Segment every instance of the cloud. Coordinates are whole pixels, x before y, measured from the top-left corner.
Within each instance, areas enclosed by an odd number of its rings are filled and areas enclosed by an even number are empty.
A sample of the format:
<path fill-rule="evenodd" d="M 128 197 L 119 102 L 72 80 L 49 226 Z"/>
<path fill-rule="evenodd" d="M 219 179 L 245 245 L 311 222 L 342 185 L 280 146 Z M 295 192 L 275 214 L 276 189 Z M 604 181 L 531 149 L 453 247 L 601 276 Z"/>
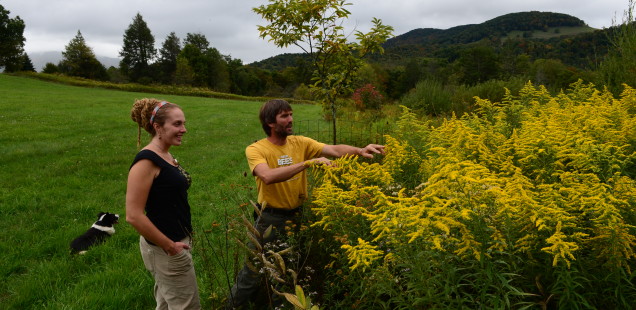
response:
<path fill-rule="evenodd" d="M 20 16 L 26 23 L 25 36 L 27 40 L 25 48 L 29 52 L 62 51 L 79 30 L 96 55 L 117 57 L 123 41 L 123 35 L 137 13 L 141 14 L 154 35 L 158 49 L 171 31 L 182 39 L 189 33 L 200 33 L 205 35 L 209 42 L 223 54 L 242 59 L 246 64 L 286 52 L 300 52 L 297 48 L 281 49 L 258 37 L 257 25 L 266 23 L 251 9 L 269 2 L 265 0 L 183 0 L 179 1 L 165 0 L 111 0 L 107 1 L 87 0 L 3 0 L 0 5 L 11 12 L 10 17 Z M 530 1 L 484 0 L 478 2 L 470 0 L 451 0 L 437 1 L 403 0 L 380 1 L 376 0 L 349 0 L 354 4 L 347 7 L 351 14 L 346 26 L 347 31 L 369 31 L 373 17 L 381 19 L 384 24 L 394 26 L 396 36 L 417 28 L 433 28 L 446 29 L 460 25 L 480 23 L 505 14 L 526 11 L 545 11 L 569 14 L 581 19 L 591 26 L 597 28 L 610 27 L 614 18 L 620 22 L 624 12 L 628 7 L 629 0 L 540 0 Z"/>

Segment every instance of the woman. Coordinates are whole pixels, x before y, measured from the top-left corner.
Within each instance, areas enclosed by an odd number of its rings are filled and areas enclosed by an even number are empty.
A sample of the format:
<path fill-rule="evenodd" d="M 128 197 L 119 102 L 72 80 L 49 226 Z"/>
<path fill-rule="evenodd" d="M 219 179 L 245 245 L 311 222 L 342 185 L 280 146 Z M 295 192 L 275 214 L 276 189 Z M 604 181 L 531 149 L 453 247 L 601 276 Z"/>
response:
<path fill-rule="evenodd" d="M 141 128 L 147 131 L 153 138 L 136 156 L 130 168 L 127 185 L 126 202 L 126 219 L 140 234 L 140 249 L 145 266 L 152 274 L 155 280 L 154 293 L 157 304 L 156 309 L 201 309 L 196 278 L 192 258 L 190 251 L 192 230 L 190 208 L 187 196 L 187 191 L 191 181 L 190 177 L 169 152 L 170 146 L 179 146 L 182 142 L 182 136 L 186 133 L 184 113 L 178 105 L 154 99 L 142 99 L 136 101 L 131 112 L 131 117 L 139 126 L 138 145 L 140 144 Z"/>

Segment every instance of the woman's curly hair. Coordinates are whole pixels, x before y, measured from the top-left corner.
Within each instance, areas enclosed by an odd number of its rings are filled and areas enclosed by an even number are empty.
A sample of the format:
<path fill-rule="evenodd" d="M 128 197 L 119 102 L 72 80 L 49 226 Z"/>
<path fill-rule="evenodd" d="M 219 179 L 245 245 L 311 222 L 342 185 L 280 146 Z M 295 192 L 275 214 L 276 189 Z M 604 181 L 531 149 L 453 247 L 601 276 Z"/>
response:
<path fill-rule="evenodd" d="M 141 127 L 153 137 L 156 135 L 156 131 L 150 121 L 152 116 L 153 111 L 157 105 L 164 101 L 152 98 L 145 98 L 143 99 L 136 100 L 131 110 L 131 119 L 138 124 L 138 134 L 137 145 L 140 146 L 141 140 Z M 161 127 L 165 123 L 167 111 L 173 108 L 181 108 L 177 105 L 172 103 L 166 102 L 167 103 L 157 110 L 153 119 L 153 123 L 158 123 Z"/>

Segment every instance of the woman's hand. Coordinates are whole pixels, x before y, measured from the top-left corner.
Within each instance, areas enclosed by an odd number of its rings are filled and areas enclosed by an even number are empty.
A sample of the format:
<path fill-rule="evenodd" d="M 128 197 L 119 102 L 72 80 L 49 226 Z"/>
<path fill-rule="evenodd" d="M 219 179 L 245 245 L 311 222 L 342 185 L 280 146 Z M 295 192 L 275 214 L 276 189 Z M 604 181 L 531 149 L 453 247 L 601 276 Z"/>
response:
<path fill-rule="evenodd" d="M 168 248 L 163 250 L 170 256 L 173 256 L 178 254 L 185 249 L 187 250 L 191 248 L 190 247 L 189 245 L 182 242 L 175 242 Z"/>

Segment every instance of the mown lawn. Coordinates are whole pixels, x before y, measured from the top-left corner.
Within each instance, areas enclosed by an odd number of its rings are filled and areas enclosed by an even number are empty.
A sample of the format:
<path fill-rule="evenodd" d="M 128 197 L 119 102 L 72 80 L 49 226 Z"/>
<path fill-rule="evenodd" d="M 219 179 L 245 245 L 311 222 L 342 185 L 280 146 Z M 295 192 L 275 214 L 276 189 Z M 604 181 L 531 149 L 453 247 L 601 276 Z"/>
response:
<path fill-rule="evenodd" d="M 195 227 L 199 237 L 214 223 L 223 222 L 225 216 L 236 214 L 240 204 L 254 198 L 253 181 L 248 175 L 244 154 L 244 146 L 264 136 L 256 114 L 261 103 L 214 99 L 113 91 L 95 88 L 81 88 L 0 74 L 0 145 L 2 149 L 0 157 L 0 307 L 4 309 L 151 309 L 155 306 L 152 294 L 153 279 L 145 270 L 138 249 L 138 234 L 124 220 L 126 179 L 129 166 L 137 150 L 137 126 L 129 117 L 130 109 L 135 99 L 153 96 L 182 105 L 186 115 L 188 132 L 181 147 L 171 149 L 172 153 L 193 176 L 193 185 L 189 191 Z M 99 211 L 118 212 L 122 217 L 116 234 L 105 243 L 82 256 L 69 255 L 69 242 L 90 227 Z M 205 271 L 200 248 L 194 248 L 203 304 L 207 308 L 215 307 L 219 295 L 228 289 L 221 284 L 224 270 Z M 295 120 L 319 119 L 320 106 L 300 105 L 294 108 Z M 149 136 L 143 132 L 142 144 Z M 218 244 L 218 249 L 224 250 L 224 244 Z"/>

